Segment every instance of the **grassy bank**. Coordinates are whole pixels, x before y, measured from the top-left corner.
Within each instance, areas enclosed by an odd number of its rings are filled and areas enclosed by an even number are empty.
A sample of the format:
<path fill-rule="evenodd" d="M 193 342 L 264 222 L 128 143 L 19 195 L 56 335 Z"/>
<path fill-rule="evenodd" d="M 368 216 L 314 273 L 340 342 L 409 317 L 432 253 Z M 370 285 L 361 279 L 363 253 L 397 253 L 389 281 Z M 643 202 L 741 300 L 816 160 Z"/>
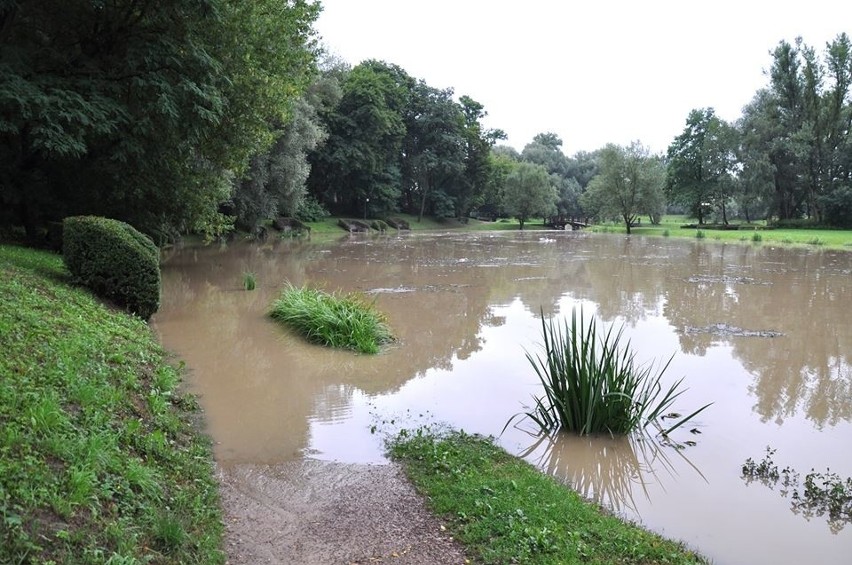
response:
<path fill-rule="evenodd" d="M 0 246 L 0 417 L 0 563 L 223 563 L 220 549 L 222 527 L 209 445 L 194 432 L 191 420 L 196 402 L 178 392 L 179 371 L 168 363 L 147 324 L 107 308 L 84 291 L 67 285 L 67 274 L 58 256 L 16 247 Z"/>
<path fill-rule="evenodd" d="M 452 534 L 466 546 L 475 562 L 486 563 L 571 564 L 577 563 L 654 564 L 706 563 L 701 557 L 675 543 L 613 517 L 548 476 L 542 474 L 528 464 L 508 454 L 485 439 L 456 432 L 443 438 L 421 431 L 400 436 L 391 446 L 392 457 L 402 462 L 409 478 L 428 499 L 434 511 L 445 519 Z"/>
<path fill-rule="evenodd" d="M 852 250 L 852 230 L 813 229 L 768 229 L 764 222 L 756 222 L 752 224 L 739 224 L 740 229 L 732 230 L 700 229 L 682 227 L 695 222 L 683 216 L 665 216 L 659 225 L 654 226 L 649 223 L 633 227 L 631 233 L 638 235 L 701 238 L 712 241 L 736 242 L 754 244 L 785 245 Z M 600 224 L 590 229 L 594 232 L 617 233 L 627 233 L 623 224 Z"/>
<path fill-rule="evenodd" d="M 494 222 L 489 222 L 471 219 L 464 222 L 454 218 L 446 219 L 437 219 L 429 217 L 425 217 L 418 221 L 417 216 L 408 214 L 394 213 L 392 217 L 402 219 L 408 222 L 411 231 L 430 231 L 453 230 L 473 231 L 488 230 L 516 230 L 520 227 L 516 220 L 505 220 Z M 311 228 L 311 236 L 318 236 L 330 235 L 339 236 L 347 234 L 338 224 L 338 217 L 329 217 L 317 222 L 312 222 L 308 224 Z M 395 234 L 396 230 L 391 228 L 390 232 Z"/>

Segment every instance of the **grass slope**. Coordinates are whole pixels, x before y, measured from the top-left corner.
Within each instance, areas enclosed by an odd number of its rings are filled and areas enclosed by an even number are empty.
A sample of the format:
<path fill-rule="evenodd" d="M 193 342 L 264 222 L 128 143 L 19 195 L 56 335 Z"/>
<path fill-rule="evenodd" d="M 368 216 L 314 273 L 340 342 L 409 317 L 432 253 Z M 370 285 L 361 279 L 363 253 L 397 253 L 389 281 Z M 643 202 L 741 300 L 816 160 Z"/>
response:
<path fill-rule="evenodd" d="M 0 497 L 0 563 L 223 563 L 224 557 L 220 550 L 222 525 L 209 445 L 194 432 L 190 414 L 197 404 L 176 390 L 181 375 L 167 361 L 148 326 L 138 319 L 110 310 L 84 291 L 67 285 L 67 274 L 58 256 L 16 247 L 0 246 Z"/>
<path fill-rule="evenodd" d="M 441 437 L 420 430 L 413 434 L 404 433 L 391 444 L 391 455 L 402 463 L 409 478 L 428 499 L 434 511 L 445 518 L 453 535 L 464 544 L 475 562 L 491 564 L 525 563 L 530 564 L 670 564 L 707 563 L 702 558 L 678 544 L 607 514 L 549 476 L 542 474 L 530 465 L 508 454 L 486 439 L 457 432 Z"/>

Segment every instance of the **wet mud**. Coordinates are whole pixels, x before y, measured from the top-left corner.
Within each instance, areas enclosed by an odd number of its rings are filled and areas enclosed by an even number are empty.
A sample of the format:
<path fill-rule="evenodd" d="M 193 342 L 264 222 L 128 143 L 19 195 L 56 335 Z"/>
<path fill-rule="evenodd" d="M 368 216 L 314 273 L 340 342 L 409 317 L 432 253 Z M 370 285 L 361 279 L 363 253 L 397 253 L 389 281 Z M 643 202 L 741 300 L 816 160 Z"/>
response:
<path fill-rule="evenodd" d="M 304 460 L 270 465 L 238 465 L 220 469 L 218 473 L 225 517 L 228 564 L 235 565 L 303 564 L 307 565 L 396 563 L 410 565 L 463 564 L 466 558 L 461 547 L 442 529 L 442 525 L 426 508 L 423 500 L 394 465 L 363 465 Z"/>

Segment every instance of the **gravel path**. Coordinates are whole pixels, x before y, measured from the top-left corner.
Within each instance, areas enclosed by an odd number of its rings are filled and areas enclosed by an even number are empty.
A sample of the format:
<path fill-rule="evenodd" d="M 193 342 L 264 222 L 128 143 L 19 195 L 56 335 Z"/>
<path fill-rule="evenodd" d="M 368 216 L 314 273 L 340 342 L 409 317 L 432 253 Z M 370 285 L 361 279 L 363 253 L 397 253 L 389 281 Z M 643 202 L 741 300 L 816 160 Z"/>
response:
<path fill-rule="evenodd" d="M 396 465 L 360 465 L 304 460 L 270 466 L 258 465 L 239 465 L 218 470 L 226 526 L 225 547 L 230 565 L 293 564 L 347 564 L 394 563 L 412 565 L 468 563 L 461 547 L 443 530 L 439 520 L 427 510 L 424 503 Z"/>

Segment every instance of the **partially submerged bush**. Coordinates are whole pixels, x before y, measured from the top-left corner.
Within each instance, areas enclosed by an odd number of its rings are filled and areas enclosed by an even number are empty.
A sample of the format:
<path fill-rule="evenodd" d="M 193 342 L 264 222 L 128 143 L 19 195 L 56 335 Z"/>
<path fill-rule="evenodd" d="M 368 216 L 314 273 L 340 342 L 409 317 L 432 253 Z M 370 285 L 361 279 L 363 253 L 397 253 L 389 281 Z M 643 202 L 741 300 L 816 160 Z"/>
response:
<path fill-rule="evenodd" d="M 341 295 L 328 294 L 320 290 L 304 287 L 298 288 L 288 284 L 279 299 L 274 302 L 270 315 L 275 319 L 293 328 L 312 342 L 327 346 L 351 349 L 363 353 L 376 354 L 381 346 L 394 340 L 384 316 L 371 305 L 355 294 Z"/>
<path fill-rule="evenodd" d="M 679 388 L 683 379 L 677 381 L 667 389 L 663 389 L 661 379 L 671 360 L 657 373 L 652 372 L 653 366 L 638 366 L 628 344 L 623 348 L 621 342 L 623 328 L 615 332 L 611 326 L 605 333 L 599 330 L 594 318 L 587 324 L 582 313 L 575 310 L 570 321 L 560 327 L 553 320 L 547 321 L 542 314 L 544 357 L 526 354 L 545 389 L 544 397 L 535 397 L 535 405 L 531 412 L 524 413 L 544 431 L 562 429 L 580 434 L 607 433 L 620 435 L 644 428 L 650 423 L 659 422 L 682 392 Z M 706 408 L 708 404 L 664 430 L 659 428 L 664 435 L 680 426 Z"/>
<path fill-rule="evenodd" d="M 159 251 L 152 240 L 126 223 L 106 218 L 93 216 L 77 216 L 64 219 L 63 240 L 63 260 L 75 281 L 89 288 L 98 295 L 113 301 L 146 320 L 159 308 L 161 282 L 159 264 Z"/>

